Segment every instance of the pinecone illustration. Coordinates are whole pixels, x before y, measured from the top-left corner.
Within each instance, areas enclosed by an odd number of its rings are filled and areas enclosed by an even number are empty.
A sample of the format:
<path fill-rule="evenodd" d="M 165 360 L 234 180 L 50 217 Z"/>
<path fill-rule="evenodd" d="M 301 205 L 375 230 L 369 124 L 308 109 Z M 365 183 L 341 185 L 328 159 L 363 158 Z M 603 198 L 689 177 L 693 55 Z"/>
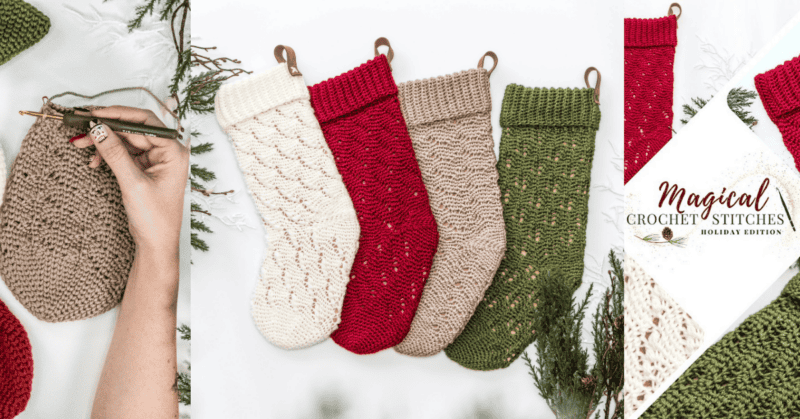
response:
<path fill-rule="evenodd" d="M 673 237 L 673 231 L 668 227 L 664 227 L 664 228 L 662 231 L 662 236 L 666 241 L 670 241 Z"/>

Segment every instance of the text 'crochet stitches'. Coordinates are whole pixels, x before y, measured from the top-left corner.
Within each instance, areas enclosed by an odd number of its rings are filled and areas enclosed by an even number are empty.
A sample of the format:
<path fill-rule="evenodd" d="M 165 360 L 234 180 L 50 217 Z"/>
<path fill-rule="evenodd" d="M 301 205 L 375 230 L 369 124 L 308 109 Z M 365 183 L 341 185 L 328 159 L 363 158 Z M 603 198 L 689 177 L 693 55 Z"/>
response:
<path fill-rule="evenodd" d="M 402 341 L 408 332 L 428 276 L 438 243 L 438 231 L 397 96 L 397 91 L 386 56 L 381 55 L 349 72 L 310 87 L 311 102 L 357 212 L 361 230 L 361 236 L 344 301 L 340 326 L 331 336 L 336 343 L 352 352 L 362 354 L 372 353 L 394 346 Z"/>
<path fill-rule="evenodd" d="M 673 88 L 674 80 L 673 69 L 675 50 L 677 43 L 677 19 L 674 15 L 656 19 L 624 19 L 625 41 L 624 86 L 625 90 L 624 163 L 624 182 L 627 183 L 645 164 L 651 160 L 672 137 L 673 106 Z"/>
<path fill-rule="evenodd" d="M 263 73 L 239 82 L 224 85 L 216 97 L 216 113 L 221 126 L 228 132 L 250 192 L 262 217 L 269 244 L 252 302 L 252 314 L 258 328 L 269 341 L 283 349 L 296 349 L 309 346 L 328 338 L 338 326 L 349 273 L 358 247 L 359 227 L 354 208 L 310 104 L 308 91 L 301 76 L 293 76 L 284 62 Z"/>
<path fill-rule="evenodd" d="M 0 210 L 0 274 L 16 298 L 37 318 L 50 322 L 79 320 L 99 315 L 113 308 L 121 301 L 133 259 L 134 247 L 118 183 L 106 163 L 95 169 L 87 167 L 94 149 L 78 149 L 68 142 L 70 138 L 82 133 L 79 129 L 66 126 L 59 120 L 38 118 L 29 131 L 12 166 Z M 47 114 L 62 114 L 73 110 L 47 102 L 41 112 Z"/>
<path fill-rule="evenodd" d="M 403 83 L 398 86 L 400 101 L 439 230 L 440 238 L 436 256 L 409 334 L 395 349 L 399 352 L 415 356 L 431 356 L 441 351 L 455 339 L 467 323 L 491 282 L 505 250 L 505 236 L 491 123 L 491 102 L 488 71 L 480 68 L 440 77 Z"/>
<path fill-rule="evenodd" d="M 481 370 L 489 370 L 508 367 L 534 340 L 533 319 L 536 305 L 537 277 L 549 270 L 560 272 L 573 290 L 578 288 L 582 279 L 589 189 L 595 137 L 600 119 L 600 106 L 593 101 L 594 89 L 554 89 L 528 88 L 512 84 L 506 88 L 500 121 L 503 130 L 498 164 L 499 180 L 507 238 L 507 250 L 492 284 L 463 332 L 445 351 L 448 357 L 467 368 Z"/>
<path fill-rule="evenodd" d="M 727 419 L 750 418 L 800 418 L 800 398 L 797 393 L 800 388 L 800 295 L 800 275 L 796 275 L 786 286 L 779 297 L 757 313 L 750 316 L 740 325 L 703 353 L 640 417 L 646 419 L 689 419 L 712 418 Z"/>
<path fill-rule="evenodd" d="M 755 84 L 761 100 L 771 120 L 776 124 L 780 131 L 785 145 L 795 160 L 796 167 L 800 170 L 800 56 L 799 56 L 763 74 L 755 76 Z"/>
<path fill-rule="evenodd" d="M 32 389 L 33 369 L 33 361 L 30 342 L 27 333 L 19 321 L 2 301 L 0 301 L 0 419 L 10 419 L 16 416 L 24 410 L 30 398 Z"/>

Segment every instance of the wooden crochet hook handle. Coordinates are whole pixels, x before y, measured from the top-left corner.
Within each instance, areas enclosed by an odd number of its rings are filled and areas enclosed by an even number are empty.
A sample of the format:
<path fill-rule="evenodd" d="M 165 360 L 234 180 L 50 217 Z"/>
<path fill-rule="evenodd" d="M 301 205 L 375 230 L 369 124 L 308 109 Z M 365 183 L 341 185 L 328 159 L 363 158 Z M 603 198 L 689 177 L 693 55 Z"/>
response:
<path fill-rule="evenodd" d="M 302 73 L 298 70 L 295 52 L 291 47 L 282 45 L 277 45 L 274 50 L 274 55 L 278 63 L 287 63 L 289 71 L 292 76 L 302 76 Z M 286 58 L 284 58 L 284 50 L 286 54 Z"/>
<path fill-rule="evenodd" d="M 388 53 L 386 54 L 390 69 L 391 71 L 391 63 L 394 57 L 394 53 L 392 48 L 388 39 L 384 37 L 380 37 L 375 41 L 374 46 L 374 53 L 376 58 L 380 53 L 378 49 L 380 46 L 384 46 L 388 47 Z"/>
<path fill-rule="evenodd" d="M 592 87 L 589 82 L 589 76 L 593 70 L 597 75 L 596 84 L 594 88 L 593 97 L 594 102 L 599 105 L 600 104 L 599 99 L 601 80 L 601 74 L 598 69 L 594 67 L 590 67 L 586 69 L 585 76 L 584 75 L 586 86 L 591 89 Z"/>
<path fill-rule="evenodd" d="M 492 73 L 497 66 L 498 62 L 498 58 L 496 54 L 492 51 L 488 51 L 483 55 L 479 61 L 478 66 L 479 70 L 483 68 L 485 59 L 487 56 L 493 59 L 493 64 L 492 68 L 488 70 L 488 74 L 486 74 L 490 77 Z"/>

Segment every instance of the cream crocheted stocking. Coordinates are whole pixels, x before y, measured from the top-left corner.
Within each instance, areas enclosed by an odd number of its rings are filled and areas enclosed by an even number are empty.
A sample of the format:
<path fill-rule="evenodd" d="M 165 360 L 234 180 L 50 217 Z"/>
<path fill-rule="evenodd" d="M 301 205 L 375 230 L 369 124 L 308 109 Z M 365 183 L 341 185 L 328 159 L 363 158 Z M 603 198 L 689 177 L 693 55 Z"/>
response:
<path fill-rule="evenodd" d="M 285 349 L 296 349 L 310 346 L 327 338 L 338 326 L 349 273 L 357 251 L 360 229 L 355 210 L 310 104 L 308 90 L 290 55 L 290 60 L 249 79 L 222 86 L 216 98 L 216 114 L 220 124 L 229 134 L 250 192 L 262 217 L 268 236 L 269 246 L 252 302 L 252 314 L 256 324 L 264 336 L 275 345 Z"/>
<path fill-rule="evenodd" d="M 696 322 L 629 256 L 625 256 L 625 383 L 624 387 L 625 417 L 632 415 L 660 385 L 700 347 L 704 338 L 704 332 Z"/>

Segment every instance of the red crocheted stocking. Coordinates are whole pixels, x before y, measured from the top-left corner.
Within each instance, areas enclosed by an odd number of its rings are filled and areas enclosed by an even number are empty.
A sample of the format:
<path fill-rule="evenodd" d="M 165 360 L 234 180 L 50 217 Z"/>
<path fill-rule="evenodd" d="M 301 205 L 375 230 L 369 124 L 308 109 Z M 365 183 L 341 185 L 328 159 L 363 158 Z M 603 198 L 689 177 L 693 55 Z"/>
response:
<path fill-rule="evenodd" d="M 22 325 L 4 303 L 0 300 L 0 419 L 9 419 L 15 417 L 24 410 L 31 396 L 33 373 L 33 361 L 30 342 L 27 333 Z"/>
<path fill-rule="evenodd" d="M 778 127 L 782 135 L 784 143 L 794 158 L 796 166 L 800 171 L 800 56 L 799 56 L 763 74 L 755 76 L 755 84 L 762 102 L 770 118 Z"/>
<path fill-rule="evenodd" d="M 349 72 L 310 87 L 311 102 L 357 212 L 361 229 L 361 237 L 344 300 L 339 327 L 331 336 L 335 342 L 346 349 L 359 354 L 373 353 L 399 344 L 409 330 L 438 245 L 438 231 L 397 96 L 398 91 L 385 56 L 381 55 Z"/>
<path fill-rule="evenodd" d="M 677 39 L 677 18 L 673 15 L 656 19 L 625 19 L 624 25 L 625 35 L 624 47 L 625 51 L 624 78 L 625 95 L 624 160 L 624 182 L 626 183 L 672 138 L 673 104 L 673 64 Z"/>

